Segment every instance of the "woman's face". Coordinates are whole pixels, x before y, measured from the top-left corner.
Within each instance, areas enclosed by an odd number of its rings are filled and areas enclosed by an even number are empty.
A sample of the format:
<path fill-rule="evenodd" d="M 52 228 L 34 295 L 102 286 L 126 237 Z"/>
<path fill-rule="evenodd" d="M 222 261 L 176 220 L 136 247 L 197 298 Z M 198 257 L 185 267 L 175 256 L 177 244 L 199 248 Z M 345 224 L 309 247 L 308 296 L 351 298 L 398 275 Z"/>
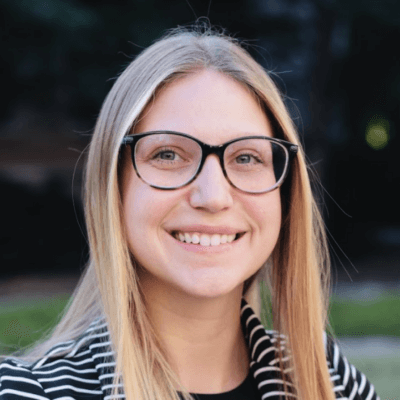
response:
<path fill-rule="evenodd" d="M 225 295 L 235 290 L 242 290 L 243 283 L 259 269 L 270 255 L 277 241 L 281 223 L 281 206 L 279 189 L 263 194 L 246 194 L 231 186 L 224 176 L 217 155 L 211 155 L 206 160 L 202 170 L 196 179 L 187 186 L 174 190 L 163 190 L 152 188 L 137 177 L 129 157 L 125 157 L 122 178 L 123 209 L 129 247 L 139 265 L 143 267 L 138 269 L 139 279 L 149 287 L 170 292 L 178 292 L 195 297 L 211 298 Z M 146 110 L 135 129 L 135 133 L 159 130 L 177 131 L 191 135 L 210 145 L 218 145 L 239 137 L 254 135 L 274 136 L 270 124 L 259 104 L 246 88 L 229 77 L 217 72 L 205 70 L 190 75 L 173 82 L 165 87 Z M 185 245 L 171 235 L 171 231 L 180 231 L 184 234 L 205 233 L 208 227 L 211 232 L 224 234 L 224 229 L 231 228 L 233 232 L 246 232 L 240 239 L 229 244 L 206 247 L 195 244 Z"/>

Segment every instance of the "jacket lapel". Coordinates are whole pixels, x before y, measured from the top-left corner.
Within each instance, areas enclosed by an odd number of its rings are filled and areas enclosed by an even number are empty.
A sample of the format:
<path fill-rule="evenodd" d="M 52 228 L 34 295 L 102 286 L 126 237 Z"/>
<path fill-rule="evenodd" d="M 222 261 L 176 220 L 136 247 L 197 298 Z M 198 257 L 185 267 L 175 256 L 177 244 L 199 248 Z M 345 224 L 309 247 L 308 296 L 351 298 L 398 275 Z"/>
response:
<path fill-rule="evenodd" d="M 256 382 L 262 399 L 277 400 L 281 399 L 285 394 L 283 387 L 283 381 L 280 373 L 277 344 L 277 339 L 273 332 L 267 332 L 246 300 L 242 299 L 241 310 L 241 322 L 244 335 L 249 349 L 250 359 L 250 369 Z M 281 335 L 281 348 L 285 351 L 285 339 Z M 284 368 L 287 368 L 287 363 L 288 358 L 284 358 Z M 288 396 L 296 397 L 289 393 Z"/>

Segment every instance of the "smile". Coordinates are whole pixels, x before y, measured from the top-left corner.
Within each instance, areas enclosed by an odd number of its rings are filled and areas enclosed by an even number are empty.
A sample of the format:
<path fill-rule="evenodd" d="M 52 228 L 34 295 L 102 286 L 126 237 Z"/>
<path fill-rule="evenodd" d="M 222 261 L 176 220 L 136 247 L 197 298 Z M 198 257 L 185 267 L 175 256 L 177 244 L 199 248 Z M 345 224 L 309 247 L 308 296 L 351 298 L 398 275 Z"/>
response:
<path fill-rule="evenodd" d="M 193 232 L 186 232 L 174 231 L 170 234 L 178 241 L 183 243 L 201 246 L 205 247 L 220 246 L 225 244 L 229 244 L 236 241 L 242 237 L 246 232 L 242 232 L 235 234 L 230 235 L 222 234 L 213 234 L 211 235 L 203 233 Z"/>

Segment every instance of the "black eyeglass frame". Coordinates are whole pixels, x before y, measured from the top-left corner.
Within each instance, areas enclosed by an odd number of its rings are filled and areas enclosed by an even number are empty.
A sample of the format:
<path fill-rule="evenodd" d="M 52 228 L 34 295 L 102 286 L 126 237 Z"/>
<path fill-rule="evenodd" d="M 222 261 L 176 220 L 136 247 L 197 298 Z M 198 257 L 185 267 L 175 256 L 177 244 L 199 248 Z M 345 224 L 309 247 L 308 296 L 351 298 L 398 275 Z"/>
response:
<path fill-rule="evenodd" d="M 237 138 L 219 145 L 209 145 L 190 135 L 184 133 L 166 130 L 162 130 L 158 131 L 151 131 L 138 134 L 127 135 L 123 139 L 122 144 L 129 145 L 131 148 L 131 157 L 133 166 L 137 175 L 140 179 L 151 187 L 163 190 L 175 190 L 188 185 L 195 180 L 200 173 L 202 169 L 206 159 L 209 155 L 214 154 L 218 156 L 223 173 L 228 182 L 235 188 L 245 193 L 258 194 L 267 193 L 278 188 L 282 185 L 288 174 L 291 162 L 297 153 L 299 146 L 287 141 L 281 139 L 273 138 L 266 136 L 246 136 Z M 148 136 L 154 135 L 157 134 L 172 134 L 188 138 L 193 140 L 201 147 L 202 155 L 198 168 L 194 176 L 185 183 L 176 187 L 162 187 L 150 184 L 139 173 L 136 165 L 135 154 L 135 147 L 139 139 Z M 250 139 L 262 139 L 277 143 L 283 147 L 287 154 L 287 160 L 283 174 L 279 181 L 273 186 L 267 190 L 262 192 L 250 192 L 239 188 L 234 185 L 229 178 L 225 168 L 224 159 L 224 154 L 227 147 L 231 144 L 235 142 Z"/>

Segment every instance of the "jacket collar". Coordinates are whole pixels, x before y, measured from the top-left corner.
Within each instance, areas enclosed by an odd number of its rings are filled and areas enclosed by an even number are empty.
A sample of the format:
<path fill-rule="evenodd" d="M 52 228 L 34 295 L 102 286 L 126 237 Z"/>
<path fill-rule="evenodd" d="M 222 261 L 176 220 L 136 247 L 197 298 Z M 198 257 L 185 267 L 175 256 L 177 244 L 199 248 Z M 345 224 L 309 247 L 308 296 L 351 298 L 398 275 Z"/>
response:
<path fill-rule="evenodd" d="M 241 322 L 244 335 L 249 349 L 250 359 L 250 370 L 257 384 L 262 399 L 276 400 L 284 398 L 285 395 L 281 371 L 279 367 L 279 360 L 277 352 L 278 336 L 280 340 L 280 346 L 282 351 L 286 350 L 285 347 L 286 341 L 284 335 L 279 335 L 273 331 L 266 331 L 264 327 L 246 300 L 242 299 L 241 308 Z M 288 356 L 283 358 L 284 368 L 287 368 Z M 284 370 L 288 373 L 288 368 Z"/>

